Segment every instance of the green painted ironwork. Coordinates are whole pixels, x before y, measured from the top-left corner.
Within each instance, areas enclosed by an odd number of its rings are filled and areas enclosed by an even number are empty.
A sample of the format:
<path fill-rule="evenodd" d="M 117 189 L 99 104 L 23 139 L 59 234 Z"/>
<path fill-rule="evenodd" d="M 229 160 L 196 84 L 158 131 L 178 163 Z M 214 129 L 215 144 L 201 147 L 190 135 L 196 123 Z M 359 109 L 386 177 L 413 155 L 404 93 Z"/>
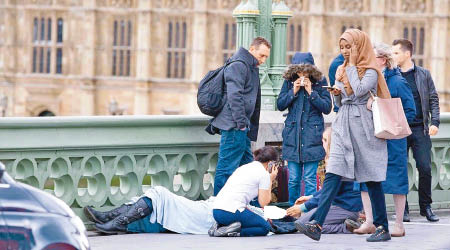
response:
<path fill-rule="evenodd" d="M 276 110 L 276 98 L 281 88 L 283 82 L 282 75 L 285 67 L 287 24 L 288 20 L 292 13 L 286 5 L 283 0 L 274 1 L 270 0 L 244 0 L 233 10 L 233 15 L 237 21 L 237 47 L 243 47 L 248 48 L 252 40 L 257 36 L 261 36 L 272 42 L 272 46 L 271 55 L 264 65 L 260 65 L 260 76 L 262 100 L 262 109 L 267 110 Z"/>

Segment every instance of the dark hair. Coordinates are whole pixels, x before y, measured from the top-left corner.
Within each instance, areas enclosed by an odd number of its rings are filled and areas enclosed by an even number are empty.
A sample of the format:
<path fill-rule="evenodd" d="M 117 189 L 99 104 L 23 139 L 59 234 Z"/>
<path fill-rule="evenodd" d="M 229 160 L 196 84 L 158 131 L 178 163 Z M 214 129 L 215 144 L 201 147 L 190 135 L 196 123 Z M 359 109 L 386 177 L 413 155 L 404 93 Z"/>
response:
<path fill-rule="evenodd" d="M 263 44 L 270 49 L 272 46 L 270 42 L 264 38 L 262 37 L 255 37 L 250 46 L 252 46 L 256 48 L 256 49 L 259 48 L 260 45 Z"/>
<path fill-rule="evenodd" d="M 393 41 L 393 45 L 395 46 L 395 45 L 399 44 L 401 45 L 401 49 L 405 52 L 405 51 L 409 51 L 411 56 L 412 56 L 413 52 L 413 45 L 411 41 L 407 39 L 397 39 Z"/>
<path fill-rule="evenodd" d="M 283 76 L 284 79 L 294 82 L 298 77 L 298 73 L 302 73 L 307 74 L 312 83 L 315 83 L 319 81 L 323 78 L 323 76 L 319 69 L 314 65 L 308 64 L 291 64 L 293 65 L 289 65 Z"/>
<path fill-rule="evenodd" d="M 262 163 L 265 163 L 271 161 L 277 161 L 279 157 L 278 151 L 273 147 L 271 146 L 265 146 L 261 148 L 254 151 L 253 153 L 256 161 L 258 161 Z"/>

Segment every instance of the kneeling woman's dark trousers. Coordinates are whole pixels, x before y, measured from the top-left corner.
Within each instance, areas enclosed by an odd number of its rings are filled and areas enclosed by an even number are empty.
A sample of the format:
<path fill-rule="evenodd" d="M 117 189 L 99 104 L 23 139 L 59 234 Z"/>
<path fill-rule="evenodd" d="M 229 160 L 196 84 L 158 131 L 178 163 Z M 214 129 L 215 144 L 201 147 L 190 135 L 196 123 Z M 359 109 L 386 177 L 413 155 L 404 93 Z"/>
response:
<path fill-rule="evenodd" d="M 331 206 L 332 202 L 336 196 L 340 186 L 342 177 L 338 175 L 331 173 L 326 173 L 323 188 L 318 207 L 316 211 L 312 216 L 310 220 L 315 220 L 322 226 L 328 213 Z M 377 227 L 382 225 L 387 232 L 388 230 L 388 223 L 386 211 L 385 198 L 381 183 L 382 182 L 366 182 L 372 206 L 374 221 L 374 225 Z"/>
<path fill-rule="evenodd" d="M 268 234 L 271 228 L 270 224 L 266 220 L 260 216 L 252 212 L 248 209 L 244 209 L 241 213 L 238 209 L 235 213 L 233 213 L 219 209 L 213 209 L 213 216 L 217 223 L 221 226 L 226 226 L 232 223 L 237 222 L 241 222 L 241 230 L 240 235 L 241 237 L 258 236 L 264 236 Z"/>

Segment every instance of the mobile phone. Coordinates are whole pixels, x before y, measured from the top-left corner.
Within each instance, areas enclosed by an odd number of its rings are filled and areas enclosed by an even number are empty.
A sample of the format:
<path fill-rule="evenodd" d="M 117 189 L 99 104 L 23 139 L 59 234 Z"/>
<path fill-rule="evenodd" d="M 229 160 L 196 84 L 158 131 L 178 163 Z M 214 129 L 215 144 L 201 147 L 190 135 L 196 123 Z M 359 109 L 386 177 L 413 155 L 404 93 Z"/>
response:
<path fill-rule="evenodd" d="M 339 89 L 334 87 L 328 86 L 322 86 L 322 87 L 327 89 L 328 91 L 339 90 Z"/>

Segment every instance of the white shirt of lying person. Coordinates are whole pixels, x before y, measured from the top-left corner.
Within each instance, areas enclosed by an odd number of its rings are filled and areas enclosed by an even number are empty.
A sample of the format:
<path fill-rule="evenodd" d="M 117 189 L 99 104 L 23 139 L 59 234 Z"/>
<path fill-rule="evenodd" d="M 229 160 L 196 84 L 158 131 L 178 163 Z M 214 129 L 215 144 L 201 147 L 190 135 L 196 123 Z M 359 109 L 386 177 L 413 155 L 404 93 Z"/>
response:
<path fill-rule="evenodd" d="M 215 200 L 213 207 L 215 209 L 219 209 L 233 213 L 237 210 L 241 212 L 246 208 L 250 201 L 257 197 L 259 189 L 266 190 L 270 190 L 270 175 L 259 161 L 254 161 L 250 163 L 237 168 L 233 174 L 229 178 L 224 186 L 218 194 Z"/>

